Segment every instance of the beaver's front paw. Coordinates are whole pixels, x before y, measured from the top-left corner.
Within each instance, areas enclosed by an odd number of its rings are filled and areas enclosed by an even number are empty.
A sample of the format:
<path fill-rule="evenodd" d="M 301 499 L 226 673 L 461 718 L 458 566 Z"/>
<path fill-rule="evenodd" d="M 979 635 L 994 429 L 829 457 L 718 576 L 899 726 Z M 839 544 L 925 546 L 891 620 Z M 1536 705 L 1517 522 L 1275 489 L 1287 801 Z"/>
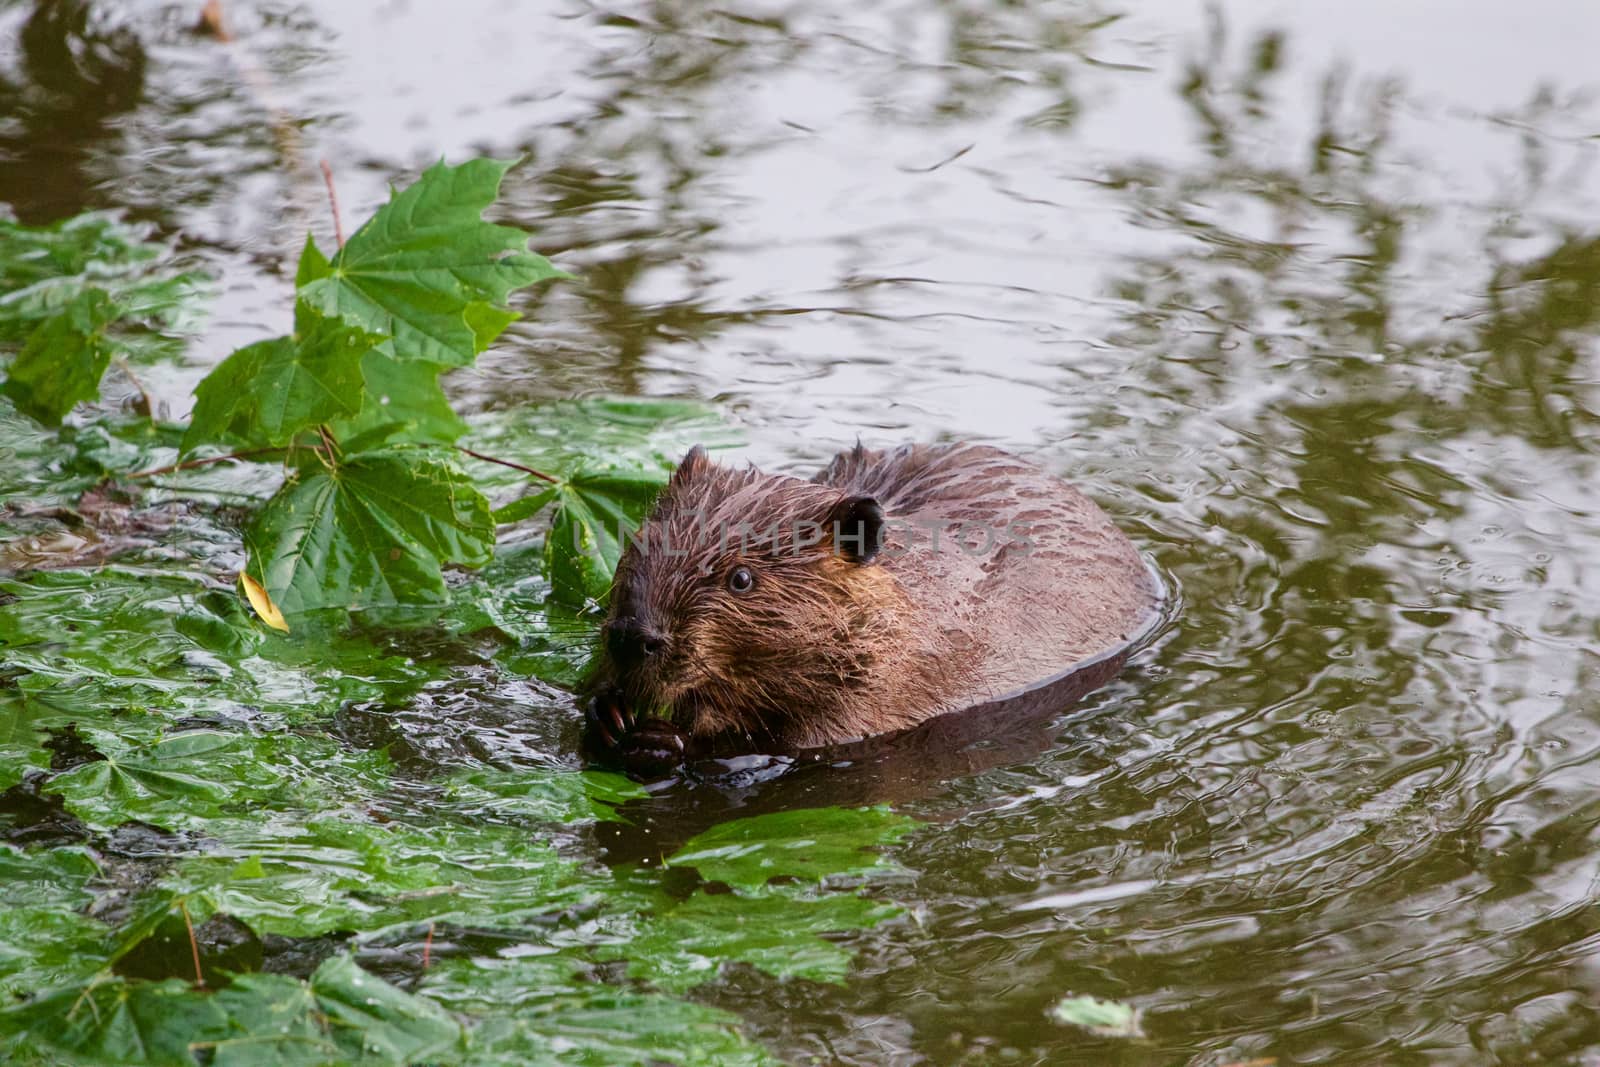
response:
<path fill-rule="evenodd" d="M 638 718 L 615 691 L 603 691 L 590 702 L 586 712 L 585 750 L 598 762 L 621 769 L 632 777 L 647 780 L 669 776 L 683 764 L 687 750 L 687 736 L 669 720 L 657 717 Z"/>

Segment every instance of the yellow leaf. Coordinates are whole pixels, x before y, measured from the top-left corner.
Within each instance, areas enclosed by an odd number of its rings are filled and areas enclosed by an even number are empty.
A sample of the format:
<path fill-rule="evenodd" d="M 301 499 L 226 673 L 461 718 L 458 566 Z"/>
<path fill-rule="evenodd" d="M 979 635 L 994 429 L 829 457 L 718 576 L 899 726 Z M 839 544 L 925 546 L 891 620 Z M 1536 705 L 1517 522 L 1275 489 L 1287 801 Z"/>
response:
<path fill-rule="evenodd" d="M 252 607 L 266 625 L 287 634 L 291 630 L 281 612 L 271 599 L 264 587 L 242 570 L 239 575 L 239 581 L 246 597 Z"/>

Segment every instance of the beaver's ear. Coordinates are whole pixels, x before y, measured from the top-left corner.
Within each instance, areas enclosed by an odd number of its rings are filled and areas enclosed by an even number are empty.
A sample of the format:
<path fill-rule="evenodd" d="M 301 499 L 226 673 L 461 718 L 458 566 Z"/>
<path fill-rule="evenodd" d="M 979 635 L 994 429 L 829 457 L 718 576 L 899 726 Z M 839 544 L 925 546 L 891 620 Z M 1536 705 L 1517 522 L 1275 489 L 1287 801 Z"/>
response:
<path fill-rule="evenodd" d="M 863 564 L 872 562 L 878 555 L 882 547 L 884 515 L 881 505 L 872 496 L 850 496 L 843 499 L 835 506 L 828 520 L 836 551 L 850 561 Z"/>
<path fill-rule="evenodd" d="M 675 470 L 670 480 L 669 487 L 676 488 L 685 485 L 699 477 L 709 469 L 710 463 L 703 445 L 697 443 L 688 451 Z"/>

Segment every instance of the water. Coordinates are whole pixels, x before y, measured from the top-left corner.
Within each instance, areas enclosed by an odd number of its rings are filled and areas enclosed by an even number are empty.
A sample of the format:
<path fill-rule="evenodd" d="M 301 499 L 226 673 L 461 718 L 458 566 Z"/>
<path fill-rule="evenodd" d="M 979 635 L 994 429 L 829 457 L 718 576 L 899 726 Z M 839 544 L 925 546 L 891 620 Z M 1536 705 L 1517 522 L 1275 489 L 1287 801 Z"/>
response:
<path fill-rule="evenodd" d="M 192 35 L 193 4 L 98 6 L 92 47 L 64 55 L 24 47 L 27 4 L 0 13 L 0 194 L 32 221 L 108 206 L 154 222 L 223 280 L 213 319 L 183 366 L 152 369 L 146 385 L 182 413 L 192 383 L 234 346 L 286 328 L 293 259 L 305 227 L 332 238 L 317 159 L 332 164 L 347 221 L 364 217 L 394 181 L 440 156 L 523 155 L 503 208 L 583 283 L 548 290 L 484 365 L 449 382 L 470 409 L 592 391 L 695 396 L 721 403 L 761 464 L 804 471 L 853 440 L 985 439 L 1031 455 L 1091 491 L 1183 589 L 1184 617 L 1116 682 L 1008 763 L 922 787 L 902 808 L 938 825 L 899 857 L 915 874 L 895 891 L 918 919 L 852 936 L 860 965 L 844 988 L 785 987 L 737 976 L 707 995 L 746 1016 L 754 1036 L 797 1061 L 1187 1064 L 1600 1064 L 1600 802 L 1600 502 L 1596 498 L 1600 226 L 1596 200 L 1600 11 L 1564 0 L 1099 5 L 971 0 L 843 2 L 350 4 L 228 4 L 232 46 Z M 1045 1009 L 1066 992 L 1118 998 L 1142 1009 L 1148 1042 L 1097 1042 L 1047 1020 Z M 530 717 L 570 722 L 559 699 Z M 813 801 L 847 800 L 814 777 Z"/>

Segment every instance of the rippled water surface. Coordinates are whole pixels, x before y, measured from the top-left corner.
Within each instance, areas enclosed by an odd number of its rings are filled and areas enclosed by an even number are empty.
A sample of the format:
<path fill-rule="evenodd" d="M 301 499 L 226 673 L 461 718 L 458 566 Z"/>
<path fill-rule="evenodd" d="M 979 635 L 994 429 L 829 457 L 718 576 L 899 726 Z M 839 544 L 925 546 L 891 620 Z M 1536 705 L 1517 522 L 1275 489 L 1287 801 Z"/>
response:
<path fill-rule="evenodd" d="M 758 462 L 801 472 L 854 440 L 984 439 L 1030 455 L 1091 491 L 1182 588 L 1183 616 L 1112 685 L 989 770 L 906 787 L 877 781 L 878 796 L 934 824 L 896 854 L 913 874 L 893 890 L 916 918 L 854 935 L 858 967 L 841 988 L 731 980 L 707 995 L 789 1059 L 863 1063 L 1394 1064 L 1600 1063 L 1600 518 L 1600 340 L 1599 8 L 1572 0 L 1105 4 L 980 0 L 349 3 L 229 3 L 232 45 L 191 34 L 195 4 L 98 4 L 101 50 L 42 57 L 26 48 L 27 4 L 0 9 L 0 197 L 33 222 L 107 206 L 153 222 L 223 281 L 215 316 L 184 366 L 152 369 L 148 386 L 180 409 L 195 380 L 234 346 L 280 330 L 304 228 L 332 235 L 317 159 L 332 164 L 347 220 L 366 217 L 386 188 L 439 156 L 522 155 L 502 208 L 581 281 L 544 292 L 493 355 L 450 385 L 468 408 L 590 392 L 694 396 L 720 404 Z M 572 706 L 473 676 L 385 727 L 414 733 L 421 757 L 448 760 L 473 736 L 511 761 L 566 761 Z M 1045 1009 L 1069 991 L 1122 1000 L 1142 1010 L 1147 1042 L 1098 1042 L 1048 1020 Z M 854 802 L 857 782 L 812 775 L 809 802 Z"/>

